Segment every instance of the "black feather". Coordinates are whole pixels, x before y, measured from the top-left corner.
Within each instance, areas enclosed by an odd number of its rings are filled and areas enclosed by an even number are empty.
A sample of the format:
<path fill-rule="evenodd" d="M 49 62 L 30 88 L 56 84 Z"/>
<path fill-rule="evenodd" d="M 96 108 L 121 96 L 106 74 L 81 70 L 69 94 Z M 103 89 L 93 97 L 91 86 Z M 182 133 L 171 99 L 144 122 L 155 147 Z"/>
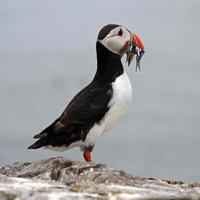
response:
<path fill-rule="evenodd" d="M 109 24 L 105 26 L 100 30 L 100 31 L 98 35 L 98 40 L 101 40 L 105 38 L 110 32 L 110 31 L 119 26 L 120 25 L 114 24 Z"/>

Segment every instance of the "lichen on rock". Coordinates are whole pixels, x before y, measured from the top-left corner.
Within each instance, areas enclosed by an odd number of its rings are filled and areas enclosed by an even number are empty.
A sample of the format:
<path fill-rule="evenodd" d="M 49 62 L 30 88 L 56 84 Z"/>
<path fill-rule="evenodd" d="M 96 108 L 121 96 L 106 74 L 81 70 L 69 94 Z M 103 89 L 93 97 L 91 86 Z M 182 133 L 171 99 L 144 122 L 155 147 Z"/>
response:
<path fill-rule="evenodd" d="M 0 168 L 0 199 L 11 200 L 25 200 L 35 200 L 42 199 L 46 200 L 51 199 L 86 199 L 84 200 L 95 199 L 103 200 L 110 199 L 118 200 L 127 199 L 200 199 L 200 184 L 189 184 L 178 181 L 166 181 L 150 178 L 143 178 L 132 176 L 124 172 L 110 168 L 103 164 L 88 163 L 77 161 L 72 161 L 59 157 L 57 158 L 52 158 L 45 160 L 22 163 L 15 163 L 12 165 L 7 165 Z"/>

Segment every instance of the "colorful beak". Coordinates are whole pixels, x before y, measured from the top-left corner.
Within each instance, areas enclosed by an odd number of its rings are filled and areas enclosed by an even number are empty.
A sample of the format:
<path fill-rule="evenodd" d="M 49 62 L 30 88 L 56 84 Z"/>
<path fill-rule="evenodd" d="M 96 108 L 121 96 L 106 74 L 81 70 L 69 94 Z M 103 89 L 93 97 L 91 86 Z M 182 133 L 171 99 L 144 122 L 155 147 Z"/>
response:
<path fill-rule="evenodd" d="M 140 38 L 134 33 L 130 32 L 130 34 L 131 38 L 129 43 L 128 46 L 126 53 L 127 54 L 127 58 L 128 66 L 129 66 L 131 62 L 135 55 L 136 55 L 136 72 L 138 68 L 140 71 L 140 63 L 141 59 L 145 52 L 144 50 L 144 46 Z"/>

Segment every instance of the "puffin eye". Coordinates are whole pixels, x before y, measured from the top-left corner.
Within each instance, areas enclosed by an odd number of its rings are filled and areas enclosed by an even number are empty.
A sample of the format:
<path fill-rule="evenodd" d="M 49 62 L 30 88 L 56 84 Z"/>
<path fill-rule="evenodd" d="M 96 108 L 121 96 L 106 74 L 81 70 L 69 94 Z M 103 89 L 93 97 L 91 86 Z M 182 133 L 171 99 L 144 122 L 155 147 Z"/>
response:
<path fill-rule="evenodd" d="M 122 29 L 120 29 L 117 35 L 120 36 L 124 35 L 123 34 L 123 33 Z"/>

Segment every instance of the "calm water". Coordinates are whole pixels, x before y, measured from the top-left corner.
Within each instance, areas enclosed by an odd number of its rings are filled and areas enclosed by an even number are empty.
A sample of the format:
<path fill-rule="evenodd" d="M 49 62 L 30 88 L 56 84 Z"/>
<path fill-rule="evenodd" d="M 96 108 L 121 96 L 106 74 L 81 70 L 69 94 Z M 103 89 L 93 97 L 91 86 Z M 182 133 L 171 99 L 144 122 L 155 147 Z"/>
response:
<path fill-rule="evenodd" d="M 31 151 L 25 149 L 33 142 L 32 136 L 42 130 L 58 116 L 72 97 L 83 87 L 91 81 L 96 69 L 95 44 L 97 33 L 102 26 L 108 23 L 115 23 L 122 24 L 136 32 L 142 39 L 146 48 L 146 53 L 142 62 L 142 73 L 135 73 L 134 66 L 130 68 L 125 67 L 133 84 L 133 102 L 129 111 L 119 123 L 97 143 L 94 152 L 94 160 L 139 176 L 156 177 L 168 179 L 179 179 L 189 181 L 200 181 L 200 133 L 200 105 L 200 63 L 199 59 L 200 33 L 200 2 L 196 0 L 186 1 L 179 0 L 155 1 L 129 1 L 117 2 L 113 0 L 96 2 L 92 1 L 83 2 L 73 1 L 53 1 L 48 0 L 36 1 L 32 0 L 28 1 L 0 0 L 0 7 L 0 135 L 0 165 L 14 162 L 40 159 L 52 156 L 62 156 L 73 159 L 82 159 L 79 149 L 75 149 L 61 153 L 56 153 L 45 150 Z"/>

